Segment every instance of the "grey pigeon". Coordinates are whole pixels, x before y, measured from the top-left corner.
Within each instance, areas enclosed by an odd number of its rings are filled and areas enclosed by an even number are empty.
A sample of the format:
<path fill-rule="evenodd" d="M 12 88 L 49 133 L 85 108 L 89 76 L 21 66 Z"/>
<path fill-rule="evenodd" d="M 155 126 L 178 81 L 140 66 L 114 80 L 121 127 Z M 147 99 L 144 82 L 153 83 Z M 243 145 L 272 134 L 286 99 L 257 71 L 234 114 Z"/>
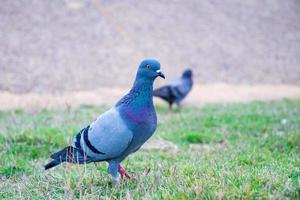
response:
<path fill-rule="evenodd" d="M 173 82 L 171 82 L 171 83 L 161 87 L 154 90 L 153 95 L 162 99 L 168 102 L 169 106 L 169 110 L 172 110 L 172 106 L 175 102 L 179 108 L 181 104 L 181 103 L 191 90 L 193 85 L 192 75 L 192 71 L 191 69 L 187 69 L 183 72 L 182 76 Z"/>
<path fill-rule="evenodd" d="M 116 185 L 120 185 L 119 172 L 122 178 L 126 177 L 131 178 L 120 163 L 129 155 L 137 151 L 152 135 L 156 129 L 157 125 L 157 118 L 153 103 L 153 82 L 158 76 L 165 78 L 163 74 L 160 70 L 160 62 L 148 59 L 141 62 L 137 72 L 135 81 L 131 90 L 124 97 L 119 100 L 115 106 L 101 115 L 93 122 L 80 131 L 73 140 L 71 145 L 51 155 L 52 161 L 45 165 L 46 170 L 65 162 L 81 164 L 93 162 L 107 161 L 109 164 L 108 171 Z"/>

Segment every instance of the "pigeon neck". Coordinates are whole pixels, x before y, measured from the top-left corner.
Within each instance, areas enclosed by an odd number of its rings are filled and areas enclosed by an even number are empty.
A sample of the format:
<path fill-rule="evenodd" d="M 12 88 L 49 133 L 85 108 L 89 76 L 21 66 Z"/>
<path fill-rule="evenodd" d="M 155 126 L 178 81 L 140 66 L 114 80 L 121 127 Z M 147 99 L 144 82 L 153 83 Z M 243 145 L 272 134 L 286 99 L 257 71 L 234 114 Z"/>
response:
<path fill-rule="evenodd" d="M 146 92 L 146 91 L 148 92 L 153 90 L 153 84 L 154 80 L 150 79 L 143 78 L 145 79 L 140 78 L 136 78 L 136 79 L 133 85 L 132 89 L 136 88 L 137 89 L 141 91 L 142 92 Z"/>
<path fill-rule="evenodd" d="M 133 101 L 136 101 L 134 102 L 140 104 L 144 103 L 146 104 L 148 103 L 152 103 L 153 91 L 153 80 L 147 79 L 141 79 L 137 78 L 135 81 L 130 93 L 132 93 L 134 97 Z"/>
<path fill-rule="evenodd" d="M 122 98 L 117 104 L 117 106 L 122 105 L 129 105 L 133 108 L 134 107 L 136 108 L 145 106 L 146 105 L 153 105 L 153 84 L 154 80 L 144 79 L 136 78 L 132 88 L 129 93 Z"/>

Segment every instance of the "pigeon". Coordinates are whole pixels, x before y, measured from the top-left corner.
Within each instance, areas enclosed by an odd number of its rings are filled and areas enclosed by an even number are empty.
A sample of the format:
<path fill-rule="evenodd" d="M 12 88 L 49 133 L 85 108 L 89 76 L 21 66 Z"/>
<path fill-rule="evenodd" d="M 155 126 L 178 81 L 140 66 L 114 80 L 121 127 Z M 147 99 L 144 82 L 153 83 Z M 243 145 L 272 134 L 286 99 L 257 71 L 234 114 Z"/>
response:
<path fill-rule="evenodd" d="M 192 75 L 192 71 L 191 69 L 187 69 L 183 72 L 182 76 L 175 81 L 171 82 L 171 83 L 161 87 L 154 90 L 153 95 L 162 99 L 168 102 L 169 106 L 169 110 L 172 111 L 172 107 L 173 103 L 176 103 L 179 108 L 181 104 L 181 103 L 191 90 L 193 85 Z"/>
<path fill-rule="evenodd" d="M 74 138 L 71 144 L 63 149 L 51 155 L 52 160 L 45 166 L 45 171 L 64 162 L 80 164 L 105 161 L 108 162 L 108 172 L 116 186 L 120 186 L 120 174 L 122 178 L 130 178 L 128 173 L 120 163 L 128 156 L 140 149 L 143 144 L 152 136 L 156 129 L 157 125 L 157 118 L 155 109 L 153 103 L 153 82 L 158 77 L 166 78 L 160 69 L 160 63 L 152 59 L 145 59 L 139 66 L 132 89 L 109 110 L 102 114 L 94 121 L 81 130 Z"/>

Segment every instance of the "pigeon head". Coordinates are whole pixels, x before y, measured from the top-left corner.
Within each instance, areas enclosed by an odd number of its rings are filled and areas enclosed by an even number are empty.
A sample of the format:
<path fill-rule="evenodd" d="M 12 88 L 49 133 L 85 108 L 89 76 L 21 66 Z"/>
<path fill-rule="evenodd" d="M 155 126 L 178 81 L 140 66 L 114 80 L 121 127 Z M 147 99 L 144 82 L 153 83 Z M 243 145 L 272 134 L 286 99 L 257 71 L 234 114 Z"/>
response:
<path fill-rule="evenodd" d="M 161 72 L 160 68 L 160 64 L 157 60 L 149 59 L 145 59 L 147 60 L 143 60 L 140 65 L 137 72 L 137 78 L 139 79 L 143 79 L 154 80 L 155 78 L 159 76 L 160 77 L 165 78 L 164 74 Z"/>
<path fill-rule="evenodd" d="M 187 69 L 183 72 L 182 77 L 185 78 L 191 78 L 192 76 L 192 70 L 191 69 Z"/>

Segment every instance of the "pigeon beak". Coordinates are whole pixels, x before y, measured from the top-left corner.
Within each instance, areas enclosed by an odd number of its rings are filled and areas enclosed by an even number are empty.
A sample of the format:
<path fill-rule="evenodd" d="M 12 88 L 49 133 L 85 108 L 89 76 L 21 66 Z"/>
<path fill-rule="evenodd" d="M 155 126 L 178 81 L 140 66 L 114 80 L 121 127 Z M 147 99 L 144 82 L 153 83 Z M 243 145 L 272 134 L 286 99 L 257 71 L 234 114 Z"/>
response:
<path fill-rule="evenodd" d="M 161 78 L 165 79 L 165 77 L 163 73 L 159 70 L 156 71 L 156 72 L 158 76 L 163 77 Z"/>

